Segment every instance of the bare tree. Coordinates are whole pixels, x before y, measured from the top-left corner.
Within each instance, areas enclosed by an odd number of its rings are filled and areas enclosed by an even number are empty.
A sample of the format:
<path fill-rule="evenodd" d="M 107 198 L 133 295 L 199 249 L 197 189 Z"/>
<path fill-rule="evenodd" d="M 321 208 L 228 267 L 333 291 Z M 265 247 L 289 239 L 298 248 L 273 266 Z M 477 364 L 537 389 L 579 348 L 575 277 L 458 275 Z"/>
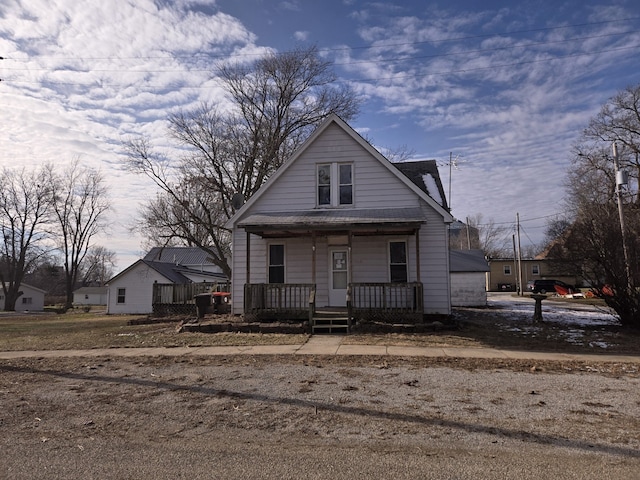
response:
<path fill-rule="evenodd" d="M 470 235 L 471 248 L 483 250 L 486 256 L 492 258 L 502 258 L 510 256 L 510 227 L 499 225 L 491 218 L 484 220 L 482 213 L 478 213 L 466 220 L 470 228 L 476 231 L 477 235 Z"/>
<path fill-rule="evenodd" d="M 46 253 L 45 242 L 47 238 L 46 227 L 51 218 L 50 192 L 46 169 L 41 169 L 30 172 L 25 169 L 15 170 L 5 168 L 0 174 L 0 231 L 2 235 L 0 257 L 0 278 L 5 299 L 4 309 L 12 312 L 21 293 L 20 288 L 26 272 L 30 270 L 39 257 Z"/>
<path fill-rule="evenodd" d="M 629 173 L 635 184 L 635 203 L 640 205 L 640 198 L 638 184 L 640 176 L 640 84 L 626 88 L 613 97 L 603 105 L 598 115 L 592 118 L 581 139 L 581 147 L 587 151 L 579 152 L 594 162 L 607 158 L 606 152 L 602 152 L 603 146 L 607 153 L 611 152 L 610 145 L 615 141 L 620 148 L 620 161 L 622 167 L 628 169 Z"/>
<path fill-rule="evenodd" d="M 51 166 L 49 170 L 49 179 L 52 207 L 56 224 L 55 231 L 57 243 L 62 255 L 65 274 L 66 294 L 66 308 L 71 308 L 73 303 L 73 291 L 77 283 L 83 261 L 91 245 L 91 241 L 98 233 L 102 232 L 105 226 L 106 215 L 110 207 L 108 196 L 108 191 L 101 173 L 97 170 L 82 166 L 77 158 L 61 173 L 56 172 Z"/>
<path fill-rule="evenodd" d="M 116 252 L 110 250 L 103 246 L 98 245 L 90 247 L 81 265 L 82 278 L 81 285 L 94 285 L 103 286 L 113 275 L 113 269 L 117 266 L 116 259 Z"/>
<path fill-rule="evenodd" d="M 597 294 L 602 294 L 607 304 L 615 310 L 624 326 L 640 329 L 640 293 L 635 286 L 640 284 L 640 204 L 638 200 L 637 172 L 640 167 L 638 160 L 640 149 L 640 85 L 624 90 L 607 102 L 596 117 L 592 119 L 575 146 L 575 155 L 568 175 L 567 186 L 569 211 L 572 215 L 572 223 L 561 236 L 552 253 L 554 258 L 573 266 Z M 629 254 L 629 266 L 625 261 L 623 242 L 618 206 L 618 190 L 611 146 L 614 141 L 619 145 L 623 168 L 631 168 L 636 179 L 620 191 L 622 210 L 627 232 L 625 239 Z"/>
<path fill-rule="evenodd" d="M 135 139 L 125 143 L 129 153 L 128 167 L 153 179 L 161 193 L 143 207 L 139 227 L 166 242 L 178 240 L 181 244 L 198 246 L 206 250 L 227 275 L 231 274 L 228 259 L 230 236 L 224 225 L 234 212 L 234 197 L 250 198 L 271 175 L 327 116 L 334 113 L 349 121 L 358 111 L 358 98 L 347 86 L 337 83 L 330 63 L 321 59 L 316 47 L 279 54 L 270 54 L 249 65 L 223 65 L 218 68 L 218 73 L 235 107 L 222 113 L 214 106 L 205 103 L 193 111 L 182 111 L 169 116 L 169 135 L 187 153 L 181 158 L 172 160 L 155 153 L 146 139 Z"/>

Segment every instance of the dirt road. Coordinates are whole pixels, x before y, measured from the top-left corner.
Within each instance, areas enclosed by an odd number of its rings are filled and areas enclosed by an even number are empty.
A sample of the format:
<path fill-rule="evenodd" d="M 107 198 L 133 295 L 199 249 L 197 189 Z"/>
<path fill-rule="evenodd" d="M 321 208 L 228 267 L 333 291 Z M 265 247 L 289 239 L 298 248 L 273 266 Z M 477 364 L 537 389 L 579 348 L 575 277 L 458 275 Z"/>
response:
<path fill-rule="evenodd" d="M 532 364 L 494 360 L 443 363 L 436 359 L 352 357 L 265 357 L 239 356 L 226 359 L 201 357 L 175 358 L 26 359 L 0 362 L 0 479 L 64 479 L 327 478 L 460 478 L 636 479 L 640 468 L 640 381 L 637 370 L 608 365 Z"/>

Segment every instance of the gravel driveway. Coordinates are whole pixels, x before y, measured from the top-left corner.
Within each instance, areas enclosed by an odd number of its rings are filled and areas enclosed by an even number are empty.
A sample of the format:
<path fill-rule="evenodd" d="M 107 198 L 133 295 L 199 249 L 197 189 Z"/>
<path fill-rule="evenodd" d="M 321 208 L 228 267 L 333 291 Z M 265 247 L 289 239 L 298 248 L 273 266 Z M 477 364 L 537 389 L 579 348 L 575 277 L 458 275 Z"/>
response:
<path fill-rule="evenodd" d="M 72 479 L 319 478 L 412 478 L 637 479 L 640 468 L 640 382 L 637 369 L 627 371 L 597 364 L 535 364 L 490 359 L 481 364 L 421 358 L 235 356 L 226 359 L 201 357 L 179 358 L 24 359 L 0 362 L 0 479 Z"/>

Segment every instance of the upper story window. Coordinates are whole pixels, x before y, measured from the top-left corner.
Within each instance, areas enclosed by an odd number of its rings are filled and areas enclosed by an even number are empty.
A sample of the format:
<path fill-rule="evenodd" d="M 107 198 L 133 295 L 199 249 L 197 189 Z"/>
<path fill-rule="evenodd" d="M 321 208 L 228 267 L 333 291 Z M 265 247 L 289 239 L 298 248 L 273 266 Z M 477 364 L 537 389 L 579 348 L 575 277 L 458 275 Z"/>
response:
<path fill-rule="evenodd" d="M 318 206 L 340 206 L 353 204 L 353 164 L 331 163 L 329 164 L 321 164 L 317 166 L 317 198 Z"/>

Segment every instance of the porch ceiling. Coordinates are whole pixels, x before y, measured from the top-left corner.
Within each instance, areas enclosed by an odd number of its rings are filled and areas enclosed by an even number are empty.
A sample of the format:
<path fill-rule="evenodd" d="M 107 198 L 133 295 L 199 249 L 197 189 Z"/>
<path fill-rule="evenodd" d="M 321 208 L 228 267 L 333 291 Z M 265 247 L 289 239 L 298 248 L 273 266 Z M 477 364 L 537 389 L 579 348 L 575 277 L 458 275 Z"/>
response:
<path fill-rule="evenodd" d="M 371 235 L 412 233 L 426 221 L 424 215 L 419 207 L 414 208 L 374 209 L 322 209 L 288 212 L 277 212 L 255 213 L 242 220 L 238 225 L 248 232 L 264 237 L 276 237 L 305 235 L 315 231 L 324 234 L 342 234 L 350 232 L 356 235 Z"/>

